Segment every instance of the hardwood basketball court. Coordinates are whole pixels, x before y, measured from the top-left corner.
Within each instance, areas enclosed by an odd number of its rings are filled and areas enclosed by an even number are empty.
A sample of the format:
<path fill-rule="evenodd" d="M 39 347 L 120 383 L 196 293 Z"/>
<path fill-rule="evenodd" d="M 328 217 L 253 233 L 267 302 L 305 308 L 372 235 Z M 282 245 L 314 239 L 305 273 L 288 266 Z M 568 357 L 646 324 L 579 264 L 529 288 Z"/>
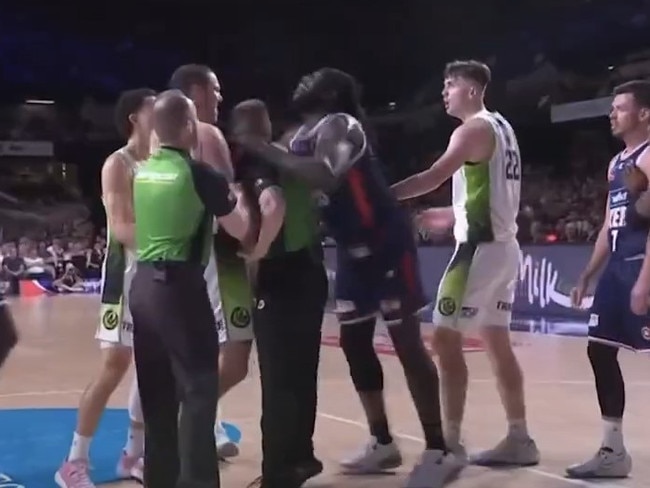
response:
<path fill-rule="evenodd" d="M 627 382 L 626 441 L 634 459 L 633 479 L 602 482 L 571 481 L 563 478 L 564 468 L 569 464 L 586 460 L 598 448 L 602 432 L 590 368 L 586 357 L 585 339 L 515 332 L 513 338 L 526 375 L 530 428 L 542 452 L 542 464 L 533 469 L 499 471 L 470 467 L 451 486 L 457 488 L 566 488 L 573 486 L 608 488 L 650 487 L 650 424 L 649 420 L 650 388 L 648 357 L 622 352 L 621 359 Z M 93 337 L 98 315 L 98 298 L 94 296 L 60 296 L 17 300 L 11 305 L 21 333 L 21 342 L 0 376 L 0 408 L 76 407 L 82 390 L 97 371 L 100 358 L 99 350 Z M 382 355 L 387 385 L 386 394 L 392 429 L 398 433 L 406 464 L 397 474 L 368 477 L 345 476 L 339 473 L 337 459 L 344 453 L 359 446 L 367 437 L 363 415 L 349 377 L 342 353 L 338 348 L 324 346 L 322 351 L 319 415 L 315 440 L 317 454 L 325 464 L 325 473 L 308 483 L 307 487 L 392 488 L 403 486 L 403 479 L 422 448 L 421 435 L 399 364 L 393 356 Z M 239 425 L 243 433 L 240 457 L 222 469 L 222 487 L 244 487 L 259 474 L 260 452 L 259 431 L 260 399 L 257 370 L 253 359 L 248 379 L 229 394 L 223 403 L 224 419 Z M 501 439 L 505 431 L 504 416 L 484 352 L 467 353 L 471 380 L 466 417 L 465 438 L 468 448 L 490 447 Z M 111 400 L 112 407 L 126 407 L 130 378 L 122 384 Z M 324 335 L 336 334 L 336 328 L 329 317 Z M 133 482 L 102 486 L 137 486 Z"/>

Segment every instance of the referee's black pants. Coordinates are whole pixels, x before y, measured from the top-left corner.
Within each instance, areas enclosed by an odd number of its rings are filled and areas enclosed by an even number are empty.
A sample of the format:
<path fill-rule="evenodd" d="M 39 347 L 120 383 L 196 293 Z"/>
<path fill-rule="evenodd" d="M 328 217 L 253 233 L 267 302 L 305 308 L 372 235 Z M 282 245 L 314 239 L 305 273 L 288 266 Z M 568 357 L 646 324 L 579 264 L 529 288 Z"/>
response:
<path fill-rule="evenodd" d="M 303 250 L 280 257 L 261 260 L 258 270 L 256 293 L 256 306 L 253 317 L 262 387 L 262 488 L 294 488 L 299 468 L 314 461 L 312 436 L 314 432 L 317 404 L 317 382 L 322 323 L 327 296 L 328 284 L 322 260 L 315 257 L 313 251 Z"/>
<path fill-rule="evenodd" d="M 218 336 L 201 266 L 175 263 L 138 263 L 130 295 L 130 304 L 134 325 L 134 352 L 145 427 L 145 461 L 144 484 L 147 488 L 214 488 L 220 486 L 214 432 L 214 427 L 218 396 Z"/>

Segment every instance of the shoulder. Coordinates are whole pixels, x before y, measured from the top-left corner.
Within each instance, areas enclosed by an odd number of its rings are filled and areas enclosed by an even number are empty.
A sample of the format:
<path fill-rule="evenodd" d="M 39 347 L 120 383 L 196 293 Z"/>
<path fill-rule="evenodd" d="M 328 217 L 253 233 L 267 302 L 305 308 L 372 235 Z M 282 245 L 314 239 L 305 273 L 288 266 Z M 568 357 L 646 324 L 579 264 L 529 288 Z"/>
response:
<path fill-rule="evenodd" d="M 121 149 L 115 151 L 106 158 L 102 167 L 105 170 L 114 170 L 115 168 L 119 168 L 124 169 L 126 165 L 126 160 L 123 154 Z"/>
<path fill-rule="evenodd" d="M 479 136 L 477 137 L 493 136 L 493 131 L 492 126 L 489 121 L 484 118 L 480 117 L 474 117 L 459 126 L 455 131 L 465 136 L 474 137 Z"/>
<path fill-rule="evenodd" d="M 198 135 L 202 142 L 224 143 L 225 145 L 226 141 L 225 138 L 221 130 L 217 127 L 213 125 L 203 122 L 199 122 L 197 127 Z"/>
<path fill-rule="evenodd" d="M 647 145 L 641 152 L 638 157 L 636 161 L 636 165 L 648 175 L 650 175 L 650 145 Z"/>

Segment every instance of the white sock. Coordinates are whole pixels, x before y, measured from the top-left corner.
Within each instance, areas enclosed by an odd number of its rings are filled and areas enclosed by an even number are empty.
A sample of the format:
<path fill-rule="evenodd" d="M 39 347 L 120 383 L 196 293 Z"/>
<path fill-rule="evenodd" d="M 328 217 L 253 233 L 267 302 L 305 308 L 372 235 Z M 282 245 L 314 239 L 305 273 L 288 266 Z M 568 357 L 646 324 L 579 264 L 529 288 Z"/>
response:
<path fill-rule="evenodd" d="M 603 419 L 604 423 L 604 437 L 602 446 L 610 448 L 616 453 L 619 453 L 625 450 L 622 426 L 622 420 L 618 419 Z"/>
<path fill-rule="evenodd" d="M 145 443 L 145 436 L 144 429 L 138 428 L 129 427 L 128 432 L 126 444 L 124 449 L 128 457 L 139 457 L 144 455 Z"/>
<path fill-rule="evenodd" d="M 130 390 L 129 394 L 128 407 L 129 416 L 132 421 L 143 424 L 144 420 L 140 398 L 137 381 L 137 377 L 134 377 Z"/>
<path fill-rule="evenodd" d="M 444 430 L 445 440 L 449 448 L 453 448 L 459 444 L 461 439 L 461 423 L 459 422 L 448 421 L 444 423 Z"/>
<path fill-rule="evenodd" d="M 68 461 L 80 460 L 78 459 L 88 460 L 89 456 L 89 451 L 92 437 L 85 437 L 80 435 L 75 432 L 73 436 L 73 439 L 70 451 L 68 457 Z"/>
<path fill-rule="evenodd" d="M 508 437 L 510 437 L 519 440 L 524 440 L 529 438 L 527 427 L 526 419 L 517 419 L 515 420 L 510 420 L 508 427 Z"/>

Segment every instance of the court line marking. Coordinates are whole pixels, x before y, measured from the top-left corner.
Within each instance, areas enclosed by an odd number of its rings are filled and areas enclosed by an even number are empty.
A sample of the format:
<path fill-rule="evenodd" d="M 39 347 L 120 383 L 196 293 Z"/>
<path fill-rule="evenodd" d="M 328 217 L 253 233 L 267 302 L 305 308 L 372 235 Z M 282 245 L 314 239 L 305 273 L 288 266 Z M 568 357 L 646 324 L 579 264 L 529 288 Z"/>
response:
<path fill-rule="evenodd" d="M 535 475 L 551 479 L 586 488 L 630 488 L 624 485 L 569 479 L 559 475 L 542 470 L 538 468 L 527 468 L 525 467 L 521 469 Z M 317 416 L 333 421 L 357 427 L 367 431 L 367 425 L 363 422 L 322 412 L 318 412 Z M 397 438 L 421 444 L 425 442 L 422 438 L 398 432 L 393 434 Z"/>
<path fill-rule="evenodd" d="M 17 392 L 0 394 L 0 398 L 24 397 L 35 396 L 51 396 L 71 394 L 78 394 L 83 393 L 84 390 L 74 389 L 68 390 L 54 390 L 32 391 Z"/>

